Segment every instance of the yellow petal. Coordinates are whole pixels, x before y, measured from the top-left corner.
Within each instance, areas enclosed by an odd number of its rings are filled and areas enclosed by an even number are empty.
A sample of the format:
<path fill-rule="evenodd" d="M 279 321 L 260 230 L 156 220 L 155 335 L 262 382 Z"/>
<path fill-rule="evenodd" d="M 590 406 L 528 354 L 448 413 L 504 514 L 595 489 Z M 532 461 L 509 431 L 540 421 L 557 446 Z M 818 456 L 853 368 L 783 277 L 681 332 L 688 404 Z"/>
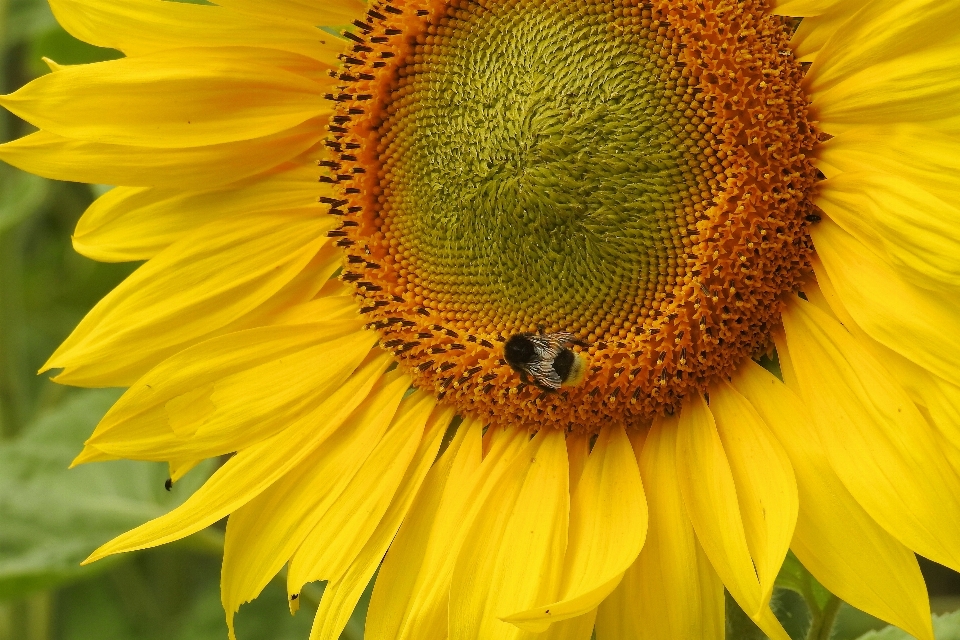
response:
<path fill-rule="evenodd" d="M 597 613 L 597 609 L 593 610 L 580 616 L 557 622 L 551 625 L 546 632 L 537 636 L 538 640 L 590 640 L 592 636 L 595 624 Z"/>
<path fill-rule="evenodd" d="M 452 640 L 491 640 L 528 637 L 527 633 L 503 621 L 503 617 L 517 611 L 523 611 L 541 602 L 552 602 L 559 593 L 567 535 L 570 501 L 568 482 L 569 474 L 564 432 L 544 428 L 525 446 L 483 501 L 464 541 L 455 567 L 450 589 L 448 637 Z"/>
<path fill-rule="evenodd" d="M 86 444 L 83 449 L 70 464 L 71 469 L 81 464 L 119 459 L 119 457 L 108 454 L 98 449 L 94 446 Z"/>
<path fill-rule="evenodd" d="M 638 428 L 628 430 L 628 438 L 630 439 L 631 445 L 636 457 L 639 459 L 640 453 L 643 449 L 648 432 L 648 429 Z"/>
<path fill-rule="evenodd" d="M 318 316 L 300 307 L 320 299 L 343 296 L 344 283 L 330 277 L 342 267 L 342 250 L 331 242 L 325 242 L 307 265 L 288 282 L 264 302 L 254 309 L 216 332 L 218 334 L 275 324 L 297 324 L 307 322 L 327 321 L 328 316 L 322 315 Z M 358 307 L 355 300 L 350 314 L 345 314 L 343 301 L 327 299 L 320 303 L 323 309 L 315 309 L 316 312 L 328 311 L 340 317 L 360 320 Z M 303 320 L 297 320 L 299 314 L 304 311 Z M 273 215 L 282 215 L 278 212 Z"/>
<path fill-rule="evenodd" d="M 357 557 L 339 581 L 327 583 L 311 632 L 310 640 L 338 640 L 364 590 L 380 564 L 387 550 L 418 495 L 422 486 L 436 486 L 438 477 L 444 479 L 449 472 L 452 461 L 465 438 L 468 429 L 461 428 L 436 464 L 433 463 L 452 414 L 452 409 L 441 405 L 437 407 L 429 421 L 417 452 L 387 510 L 376 529 L 364 545 Z"/>
<path fill-rule="evenodd" d="M 775 0 L 773 14 L 794 17 L 808 17 L 821 15 L 837 4 L 841 0 Z"/>
<path fill-rule="evenodd" d="M 960 481 L 943 456 L 932 431 L 905 392 L 867 350 L 861 345 L 834 319 L 808 302 L 793 297 L 783 316 L 787 345 L 802 397 L 810 410 L 831 464 L 846 487 L 874 520 L 913 551 L 953 568 L 960 568 L 960 540 L 948 533 L 960 525 Z"/>
<path fill-rule="evenodd" d="M 240 452 L 225 463 L 203 486 L 178 508 L 116 538 L 100 547 L 83 562 L 90 563 L 108 555 L 161 545 L 185 537 L 214 523 L 238 509 L 285 475 L 337 431 L 358 406 L 364 411 L 376 411 L 373 400 L 384 402 L 382 398 L 368 399 L 368 394 L 393 359 L 384 353 L 371 360 L 357 371 L 351 378 L 314 412 L 283 431 Z"/>
<path fill-rule="evenodd" d="M 486 502 L 486 498 L 497 486 L 518 456 L 524 455 L 529 436 L 524 430 L 510 428 L 490 428 L 494 436 L 487 439 L 491 448 L 478 467 L 476 454 L 480 452 L 480 439 L 470 439 L 470 449 L 458 457 L 447 479 L 439 506 L 431 502 L 422 514 L 414 513 L 410 527 L 405 523 L 385 560 L 373 592 L 368 613 L 366 634 L 373 638 L 398 638 L 446 637 L 448 627 L 447 614 L 452 576 L 464 539 Z"/>
<path fill-rule="evenodd" d="M 933 640 L 926 589 L 914 554 L 877 525 L 847 490 L 831 467 L 820 443 L 820 438 L 799 398 L 771 374 L 751 361 L 746 361 L 738 370 L 732 381 L 737 390 L 747 398 L 786 449 L 795 470 L 800 501 L 800 508 L 791 548 L 803 564 L 828 590 L 853 606 L 896 626 L 923 640 Z"/>
<path fill-rule="evenodd" d="M 288 569 L 288 589 L 298 594 L 303 584 L 317 580 L 338 581 L 350 565 L 378 525 L 398 489 L 419 446 L 428 420 L 437 404 L 436 399 L 427 392 L 417 391 L 403 401 L 389 429 L 364 462 L 341 495 L 323 514 L 292 557 Z"/>
<path fill-rule="evenodd" d="M 65 67 L 32 81 L 8 96 L 0 96 L 0 105 L 43 130 L 69 138 L 115 144 L 164 148 L 201 146 L 259 138 L 286 130 L 330 111 L 322 98 L 327 86 L 303 74 L 322 74 L 320 63 L 294 53 L 241 47 L 216 47 L 162 51 L 139 57 Z"/>
<path fill-rule="evenodd" d="M 748 545 L 760 582 L 763 601 L 768 600 L 792 539 L 798 508 L 797 485 L 789 458 L 764 421 L 747 400 L 724 380 L 710 387 L 710 408 L 733 475 Z"/>
<path fill-rule="evenodd" d="M 196 147 L 159 149 L 71 139 L 41 131 L 0 146 L 0 159 L 23 170 L 51 179 L 98 184 L 140 186 L 193 190 L 215 188 L 268 170 L 312 147 L 325 133 L 327 117 L 311 119 L 291 129 L 260 138 Z"/>
<path fill-rule="evenodd" d="M 203 459 L 181 459 L 170 461 L 169 464 L 170 480 L 175 483 L 193 468 L 203 461 Z"/>
<path fill-rule="evenodd" d="M 232 629 L 233 617 L 241 604 L 255 598 L 290 558 L 322 516 L 339 500 L 351 481 L 386 433 L 411 382 L 410 377 L 394 372 L 386 375 L 380 387 L 371 394 L 369 405 L 354 413 L 343 426 L 288 473 L 231 514 L 227 524 L 221 581 L 221 599 L 227 615 L 228 627 Z M 416 447 L 416 440 L 408 438 L 411 445 Z"/>
<path fill-rule="evenodd" d="M 876 172 L 901 177 L 949 203 L 956 203 L 960 198 L 960 136 L 952 135 L 928 126 L 911 124 L 878 127 L 860 126 L 817 146 L 816 162 L 829 179 L 841 172 Z"/>
<path fill-rule="evenodd" d="M 359 326 L 363 321 L 356 303 L 352 296 L 352 289 L 328 294 L 322 290 L 317 294 L 317 298 L 304 303 L 291 306 L 273 317 L 271 324 L 294 325 L 347 320 L 352 320 Z M 329 280 L 328 283 L 343 286 L 338 280 Z"/>
<path fill-rule="evenodd" d="M 377 337 L 373 332 L 358 330 L 356 322 L 271 327 L 234 333 L 199 344 L 164 361 L 132 386 L 103 418 L 88 443 L 105 452 L 131 459 L 158 460 L 213 457 L 242 449 L 275 434 L 314 409 L 345 381 L 367 356 Z"/>
<path fill-rule="evenodd" d="M 935 436 L 942 441 L 944 454 L 953 469 L 960 471 L 960 387 L 951 383 L 882 344 L 867 334 L 851 315 L 841 300 L 819 257 L 815 253 L 811 261 L 817 275 L 817 283 L 806 283 L 804 289 L 809 301 L 841 322 L 857 341 L 873 355 L 903 389 L 920 410 L 923 416 L 936 431 Z M 780 348 L 786 349 L 785 341 L 781 340 Z"/>
<path fill-rule="evenodd" d="M 864 6 L 863 0 L 810 0 L 800 0 L 795 3 L 789 0 L 782 9 L 779 5 L 774 12 L 781 15 L 805 15 L 800 13 L 794 14 L 787 13 L 788 4 L 810 15 L 803 19 L 791 38 L 791 47 L 799 60 L 803 62 L 810 62 L 814 60 L 821 49 L 841 28 L 844 24 Z"/>
<path fill-rule="evenodd" d="M 267 174 L 214 191 L 191 191 L 125 187 L 112 189 L 95 201 L 80 218 L 73 236 L 73 246 L 79 253 L 95 260 L 108 262 L 146 260 L 153 257 L 163 249 L 211 221 L 227 216 L 243 216 L 247 214 L 288 209 L 323 208 L 317 201 L 318 194 L 324 195 L 323 185 L 317 183 L 318 171 L 315 162 L 303 160 L 297 162 L 285 163 Z"/>
<path fill-rule="evenodd" d="M 922 289 L 905 281 L 877 255 L 828 219 L 811 230 L 818 254 L 818 279 L 828 277 L 844 307 L 867 334 L 914 363 L 955 384 L 960 384 L 960 296 Z"/>
<path fill-rule="evenodd" d="M 336 67 L 336 55 L 344 49 L 344 41 L 301 22 L 282 18 L 285 14 L 275 10 L 271 16 L 256 18 L 218 6 L 146 0 L 51 0 L 51 9 L 59 24 L 76 38 L 97 46 L 120 50 L 129 56 L 143 55 L 156 51 L 194 46 L 252 46 L 289 51 L 312 57 Z"/>
<path fill-rule="evenodd" d="M 677 463 L 679 482 L 685 506 L 701 545 L 726 587 L 748 615 L 757 615 L 763 607 L 761 587 L 754 569 L 740 512 L 734 477 L 711 411 L 700 394 L 693 394 L 684 401 L 679 422 L 677 442 Z"/>
<path fill-rule="evenodd" d="M 934 121 L 954 118 L 956 113 L 952 106 L 960 84 L 953 73 L 960 51 L 955 40 L 955 32 L 948 27 L 960 20 L 960 9 L 954 5 L 933 0 L 880 0 L 868 4 L 838 31 L 841 37 L 833 37 L 825 44 L 805 77 L 805 83 L 817 114 L 818 128 L 834 136 L 859 125 Z"/>
<path fill-rule="evenodd" d="M 598 640 L 722 640 L 724 631 L 724 597 L 723 585 L 698 543 L 680 493 L 676 456 L 678 421 L 676 417 L 654 421 L 639 458 L 640 472 L 646 486 L 650 515 L 648 535 L 642 551 L 617 588 L 599 607 L 596 628 Z"/>
<path fill-rule="evenodd" d="M 619 426 L 602 429 L 587 462 L 570 507 L 569 540 L 566 551 L 559 600 L 502 619 L 529 631 L 544 631 L 552 622 L 585 615 L 596 608 L 618 584 L 624 572 L 633 564 L 643 545 L 647 528 L 647 509 L 640 474 L 631 444 L 623 428 Z"/>
<path fill-rule="evenodd" d="M 268 5 L 256 0 L 219 0 L 218 5 L 254 15 L 269 17 L 279 15 L 300 21 L 310 25 L 340 25 L 349 23 L 362 17 L 368 6 L 360 0 L 338 0 L 334 2 L 314 2 L 310 0 L 275 0 Z"/>
<path fill-rule="evenodd" d="M 805 293 L 810 301 L 839 320 L 858 342 L 872 354 L 903 388 L 937 432 L 937 436 L 944 440 L 944 453 L 953 468 L 960 471 L 960 388 L 899 354 L 870 337 L 853 318 L 841 300 L 819 257 L 814 254 L 811 261 L 817 276 L 816 287 L 811 282 L 804 285 Z"/>
<path fill-rule="evenodd" d="M 863 243 L 888 256 L 892 265 L 906 277 L 926 287 L 960 286 L 960 209 L 940 199 L 903 177 L 875 172 L 841 173 L 820 183 L 816 204 L 836 223 Z"/>
<path fill-rule="evenodd" d="M 57 380 L 71 384 L 97 386 L 129 386 L 141 375 L 169 355 L 213 333 L 256 309 L 296 276 L 310 262 L 327 239 L 325 233 L 332 223 L 328 217 L 283 216 L 276 214 L 226 220 L 206 226 L 175 244 L 141 267 L 98 303 L 50 358 L 43 369 L 65 368 Z"/>
<path fill-rule="evenodd" d="M 571 495 L 575 494 L 577 486 L 583 473 L 590 450 L 590 442 L 591 436 L 586 433 L 572 433 L 567 436 L 566 442 L 568 451 L 568 456 L 570 472 L 570 489 Z"/>
<path fill-rule="evenodd" d="M 805 77 L 805 82 L 810 92 L 815 94 L 826 90 L 864 71 L 870 71 L 877 80 L 884 80 L 878 68 L 870 68 L 889 61 L 904 60 L 904 56 L 949 42 L 956 35 L 952 27 L 960 17 L 960 8 L 951 3 L 937 0 L 877 0 L 873 2 L 860 2 L 855 20 L 849 22 L 838 36 L 830 39 Z"/>
<path fill-rule="evenodd" d="M 738 501 L 736 479 L 744 479 L 748 474 L 740 468 L 752 457 L 737 451 L 737 473 L 734 473 L 710 409 L 702 396 L 696 394 L 685 401 L 681 412 L 677 442 L 678 469 L 683 499 L 701 547 L 731 595 L 756 624 L 773 640 L 788 640 L 788 636 L 769 608 L 769 593 L 760 581 L 766 579 L 766 574 L 759 576 L 755 571 L 755 561 L 751 557 L 751 542 L 756 549 L 763 549 L 768 556 L 756 564 L 772 562 L 777 546 L 765 541 L 761 544 L 762 532 L 751 531 L 749 543 L 741 513 L 743 509 L 756 509 L 761 489 L 754 488 Z M 782 514 L 770 531 L 778 532 L 784 527 Z M 752 530 L 761 516 L 751 515 L 747 522 Z M 776 535 L 768 536 L 776 541 Z"/>
<path fill-rule="evenodd" d="M 384 560 L 371 598 L 365 635 L 370 640 L 417 640 L 421 638 L 444 637 L 447 632 L 447 613 L 450 582 L 457 556 L 468 526 L 480 499 L 489 492 L 528 439 L 519 429 L 493 430 L 499 437 L 491 439 L 492 450 L 481 460 L 481 422 L 470 421 L 459 428 L 467 433 L 448 474 L 435 476 L 435 482 L 427 482 L 400 529 Z"/>

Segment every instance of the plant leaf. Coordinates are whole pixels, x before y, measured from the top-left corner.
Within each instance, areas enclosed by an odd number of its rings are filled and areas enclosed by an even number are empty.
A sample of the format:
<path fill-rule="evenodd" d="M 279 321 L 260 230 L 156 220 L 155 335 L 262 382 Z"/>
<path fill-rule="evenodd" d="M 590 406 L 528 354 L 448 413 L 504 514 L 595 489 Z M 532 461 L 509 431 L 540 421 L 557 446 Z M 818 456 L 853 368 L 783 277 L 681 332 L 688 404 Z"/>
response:
<path fill-rule="evenodd" d="M 70 395 L 65 402 L 28 427 L 18 439 L 0 445 L 0 561 L 0 599 L 79 578 L 98 571 L 106 566 L 79 567 L 79 563 L 91 550 L 120 533 L 168 511 L 183 501 L 212 470 L 212 461 L 191 472 L 168 493 L 163 489 L 168 470 L 164 464 L 126 461 L 115 461 L 86 465 L 70 470 L 68 466 L 99 419 L 119 395 L 118 390 L 81 390 Z"/>
<path fill-rule="evenodd" d="M 56 22 L 49 8 L 48 3 L 40 0 L 10 0 L 7 19 L 6 45 L 11 48 L 15 45 L 31 39 L 55 26 Z"/>
<path fill-rule="evenodd" d="M 816 607 L 822 611 L 832 594 L 818 582 L 803 566 L 791 550 L 787 555 L 775 581 L 775 586 L 793 591 L 806 598 L 810 595 L 814 597 Z"/>
<path fill-rule="evenodd" d="M 34 175 L 17 170 L 9 169 L 0 173 L 0 232 L 15 225 L 30 216 L 40 207 L 47 195 L 49 187 L 49 181 Z"/>
<path fill-rule="evenodd" d="M 934 634 L 937 640 L 960 640 L 960 611 L 933 617 Z M 910 640 L 914 637 L 895 627 L 889 626 L 881 630 L 868 632 L 856 640 Z"/>

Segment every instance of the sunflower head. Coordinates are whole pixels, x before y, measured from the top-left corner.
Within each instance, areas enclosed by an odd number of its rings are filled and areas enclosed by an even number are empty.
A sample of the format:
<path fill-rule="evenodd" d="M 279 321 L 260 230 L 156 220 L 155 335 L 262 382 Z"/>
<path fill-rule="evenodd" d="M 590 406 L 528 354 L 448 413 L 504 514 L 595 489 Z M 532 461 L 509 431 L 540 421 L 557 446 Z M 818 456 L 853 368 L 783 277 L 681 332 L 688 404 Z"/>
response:
<path fill-rule="evenodd" d="M 960 322 L 960 121 L 956 114 L 959 4 L 940 0 L 375 0 L 221 0 L 204 5 L 154 0 L 52 0 L 55 13 L 72 34 L 128 57 L 55 70 L 0 101 L 41 130 L 0 148 L 0 158 L 49 177 L 117 185 L 86 212 L 74 237 L 77 249 L 103 260 L 147 260 L 132 276 L 98 304 L 50 359 L 63 383 L 129 387 L 87 442 L 76 463 L 117 458 L 168 461 L 173 482 L 204 458 L 230 457 L 184 505 L 100 547 L 90 559 L 178 540 L 228 516 L 221 589 L 228 620 L 286 566 L 291 603 L 309 581 L 327 580 L 312 638 L 334 640 L 375 573 L 366 633 L 373 640 L 569 638 L 722 638 L 725 589 L 770 639 L 788 640 L 769 604 L 788 549 L 836 596 L 925 640 L 934 639 L 916 553 L 960 570 Z M 750 359 L 775 348 L 780 377 Z"/>
<path fill-rule="evenodd" d="M 767 347 L 782 306 L 778 296 L 795 288 L 809 265 L 813 147 L 818 139 L 809 119 L 800 66 L 789 53 L 787 21 L 766 14 L 764 2 L 707 8 L 676 3 L 584 0 L 560 4 L 512 0 L 505 2 L 395 2 L 373 6 L 347 35 L 353 43 L 341 59 L 329 145 L 335 158 L 324 162 L 337 194 L 324 200 L 340 223 L 330 234 L 347 253 L 343 279 L 353 283 L 362 313 L 418 386 L 491 423 L 595 431 L 609 420 L 639 426 L 678 406 L 679 399 Z M 519 376 L 504 348 L 516 335 L 570 333 L 579 341 L 577 384 L 553 385 Z M 548 373 L 555 355 L 543 355 Z"/>

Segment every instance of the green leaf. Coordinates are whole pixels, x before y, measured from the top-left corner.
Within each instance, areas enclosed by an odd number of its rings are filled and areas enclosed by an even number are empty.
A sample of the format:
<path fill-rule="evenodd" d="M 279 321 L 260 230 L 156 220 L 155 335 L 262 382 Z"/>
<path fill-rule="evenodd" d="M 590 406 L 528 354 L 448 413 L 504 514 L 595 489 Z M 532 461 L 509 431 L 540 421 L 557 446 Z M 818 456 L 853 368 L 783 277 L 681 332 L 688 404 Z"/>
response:
<path fill-rule="evenodd" d="M 219 590 L 219 563 L 213 558 L 186 554 L 183 549 L 160 547 L 135 554 L 133 560 L 83 583 L 61 589 L 57 595 L 58 628 L 62 630 L 61 640 L 226 640 L 227 630 Z M 314 594 L 294 617 L 289 613 L 284 582 L 278 579 L 272 581 L 258 598 L 242 606 L 236 619 L 238 640 L 307 640 L 322 589 L 314 589 Z M 365 595 L 340 640 L 362 640 L 362 626 L 369 594 Z"/>
<path fill-rule="evenodd" d="M 288 609 L 285 590 L 274 580 L 259 597 L 241 608 L 237 616 L 236 623 L 238 640 L 253 640 L 259 638 L 269 638 L 273 640 L 303 640 L 308 637 L 312 623 L 314 611 L 304 610 L 291 617 Z M 175 640 L 203 640 L 226 637 L 225 615 L 221 603 L 218 584 L 214 583 L 195 598 L 193 606 Z"/>
<path fill-rule="evenodd" d="M 55 26 L 56 22 L 46 0 L 10 0 L 7 18 L 6 44 L 8 48 L 33 38 L 38 34 Z"/>
<path fill-rule="evenodd" d="M 36 212 L 45 199 L 48 193 L 49 181 L 34 175 L 15 170 L 0 171 L 0 233 L 27 218 Z"/>
<path fill-rule="evenodd" d="M 934 634 L 937 640 L 960 640 L 960 611 L 933 617 Z M 895 627 L 889 626 L 879 631 L 871 631 L 861 636 L 857 640 L 909 640 L 914 637 Z"/>
<path fill-rule="evenodd" d="M 808 602 L 808 605 L 813 606 L 822 611 L 831 597 L 830 592 L 821 585 L 803 566 L 791 550 L 789 551 L 778 575 L 774 586 L 796 592 L 808 600 L 812 598 L 814 602 Z"/>
<path fill-rule="evenodd" d="M 68 466 L 100 418 L 119 395 L 118 390 L 85 390 L 70 394 L 68 400 L 26 429 L 18 439 L 0 445 L 0 556 L 0 598 L 9 597 L 89 575 L 109 565 L 110 561 L 86 567 L 78 565 L 93 549 L 115 536 L 169 510 L 184 500 L 212 470 L 209 463 L 191 472 L 169 493 L 163 489 L 168 470 L 164 464 L 124 461 L 95 463 L 68 470 Z"/>
<path fill-rule="evenodd" d="M 782 565 L 775 582 L 776 586 L 794 591 L 802 595 L 806 587 L 808 573 L 796 557 L 791 551 L 787 555 Z"/>
<path fill-rule="evenodd" d="M 725 637 L 730 640 L 767 640 L 767 637 L 739 606 L 734 599 L 730 596 L 729 592 L 725 591 Z"/>
<path fill-rule="evenodd" d="M 41 75 L 49 71 L 42 58 L 47 57 L 60 64 L 68 65 L 93 63 L 122 57 L 122 53 L 116 50 L 92 45 L 79 40 L 68 33 L 58 25 L 54 26 L 33 38 L 31 42 L 30 62 L 36 75 Z"/>

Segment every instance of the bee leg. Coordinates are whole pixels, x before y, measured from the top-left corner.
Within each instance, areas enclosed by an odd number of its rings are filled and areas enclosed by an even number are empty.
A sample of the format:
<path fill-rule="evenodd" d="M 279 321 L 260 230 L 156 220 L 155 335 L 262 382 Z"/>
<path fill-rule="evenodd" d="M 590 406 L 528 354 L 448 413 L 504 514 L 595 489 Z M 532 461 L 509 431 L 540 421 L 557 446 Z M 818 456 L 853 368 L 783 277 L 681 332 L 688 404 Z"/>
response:
<path fill-rule="evenodd" d="M 591 346 L 591 343 L 588 342 L 583 340 L 578 339 L 574 339 L 570 341 L 570 343 L 578 346 L 586 348 Z"/>

